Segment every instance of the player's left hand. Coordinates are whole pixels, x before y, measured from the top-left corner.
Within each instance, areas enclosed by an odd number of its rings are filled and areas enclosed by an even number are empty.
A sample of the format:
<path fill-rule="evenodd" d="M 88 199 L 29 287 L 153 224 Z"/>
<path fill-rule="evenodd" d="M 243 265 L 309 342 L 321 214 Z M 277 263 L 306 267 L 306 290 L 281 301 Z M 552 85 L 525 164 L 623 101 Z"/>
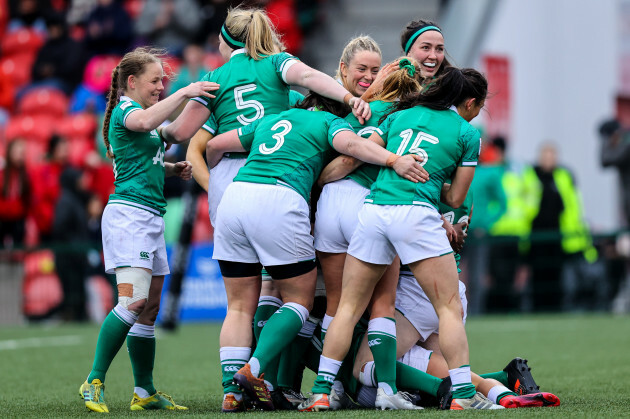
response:
<path fill-rule="evenodd" d="M 179 161 L 181 162 L 174 163 L 173 168 L 174 174 L 185 180 L 189 180 L 192 179 L 192 165 L 190 162 L 186 161 Z"/>

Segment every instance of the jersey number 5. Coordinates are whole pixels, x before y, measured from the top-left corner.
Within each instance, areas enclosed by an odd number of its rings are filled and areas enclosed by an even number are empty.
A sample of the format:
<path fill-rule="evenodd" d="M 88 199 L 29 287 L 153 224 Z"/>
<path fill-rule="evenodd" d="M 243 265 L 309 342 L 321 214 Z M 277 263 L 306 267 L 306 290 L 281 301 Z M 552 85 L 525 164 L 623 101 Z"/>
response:
<path fill-rule="evenodd" d="M 429 159 L 428 153 L 424 149 L 420 148 L 422 141 L 426 141 L 432 144 L 438 144 L 440 140 L 436 137 L 423 132 L 418 132 L 413 142 L 407 151 L 411 154 L 416 154 L 423 157 L 421 164 L 423 167 Z M 410 141 L 413 136 L 413 129 L 406 129 L 399 134 L 403 139 L 396 153 L 398 155 L 403 155 L 408 146 Z"/>
<path fill-rule="evenodd" d="M 272 135 L 272 138 L 276 139 L 276 144 L 270 148 L 264 143 L 259 146 L 260 153 L 268 155 L 278 150 L 283 145 L 284 141 L 284 137 L 290 132 L 292 128 L 292 124 L 287 120 L 281 120 L 270 129 L 274 131 L 281 128 L 281 131 Z"/>
<path fill-rule="evenodd" d="M 243 125 L 248 125 L 264 116 L 264 108 L 262 104 L 258 101 L 254 100 L 243 100 L 243 94 L 245 93 L 254 91 L 257 87 L 256 84 L 251 83 L 253 84 L 249 84 L 237 87 L 234 89 L 234 93 L 235 101 L 237 109 L 241 110 L 243 109 L 252 108 L 257 112 L 253 118 L 248 118 L 243 114 L 237 115 L 237 121 Z"/>

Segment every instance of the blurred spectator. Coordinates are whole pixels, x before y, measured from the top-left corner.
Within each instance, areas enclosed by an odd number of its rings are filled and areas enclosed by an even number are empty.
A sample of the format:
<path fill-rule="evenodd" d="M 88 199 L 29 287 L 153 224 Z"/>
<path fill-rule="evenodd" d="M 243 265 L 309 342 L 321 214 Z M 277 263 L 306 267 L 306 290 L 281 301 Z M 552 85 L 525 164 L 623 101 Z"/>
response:
<path fill-rule="evenodd" d="M 109 160 L 104 161 L 97 151 L 93 150 L 86 155 L 84 163 L 85 177 L 88 188 L 100 201 L 103 206 L 107 203 L 110 194 L 114 193 L 114 183 L 115 179 L 112 166 Z"/>
<path fill-rule="evenodd" d="M 53 134 L 48 144 L 47 161 L 33 169 L 31 178 L 32 192 L 30 209 L 38 230 L 40 242 L 46 244 L 52 240 L 52 231 L 55 206 L 60 194 L 60 178 L 61 174 L 69 165 L 69 145 L 66 139 Z"/>
<path fill-rule="evenodd" d="M 49 14 L 46 21 L 48 32 L 48 39 L 39 51 L 32 69 L 32 82 L 39 84 L 43 83 L 50 84 L 60 88 L 69 96 L 81 81 L 86 59 L 82 44 L 69 37 L 64 15 L 59 13 Z"/>
<path fill-rule="evenodd" d="M 168 90 L 169 95 L 193 82 L 199 81 L 210 69 L 205 66 L 204 61 L 204 51 L 201 46 L 194 44 L 189 44 L 184 49 L 182 54 L 183 62 L 179 69 L 178 73 L 173 80 L 169 83 Z M 185 105 L 185 103 L 183 103 L 180 108 L 170 119 L 174 119 L 181 111 Z"/>
<path fill-rule="evenodd" d="M 504 312 L 520 310 L 519 290 L 516 282 L 516 275 L 521 263 L 519 244 L 531 231 L 531 222 L 527 213 L 527 200 L 528 194 L 522 174 L 524 168 L 513 162 L 507 160 L 506 153 L 507 141 L 502 137 L 496 137 L 491 142 L 494 149 L 496 161 L 492 164 L 480 166 L 480 170 L 475 177 L 474 188 L 475 222 L 480 219 L 491 238 L 488 255 L 488 291 L 486 297 L 486 312 Z"/>
<path fill-rule="evenodd" d="M 30 182 L 26 172 L 25 161 L 25 154 L 26 148 L 23 139 L 15 139 L 9 143 L 7 150 L 6 159 L 0 169 L 0 247 L 18 247 L 24 244 L 25 230 L 25 224 L 27 213 L 29 207 L 30 187 Z"/>
<path fill-rule="evenodd" d="M 548 142 L 541 147 L 537 165 L 524 171 L 524 180 L 533 193 L 531 217 L 532 217 L 532 239 L 529 254 L 529 260 L 531 267 L 531 288 L 532 306 L 534 310 L 557 311 L 562 307 L 563 299 L 562 272 L 566 265 L 585 260 L 590 263 L 595 262 L 597 258 L 597 252 L 593 246 L 589 230 L 585 221 L 581 195 L 570 172 L 566 169 L 558 166 L 556 147 Z"/>
<path fill-rule="evenodd" d="M 207 68 L 204 63 L 204 51 L 201 46 L 194 44 L 189 44 L 184 49 L 182 54 L 183 62 L 175 79 L 170 82 L 168 90 L 169 95 L 193 82 L 199 81 L 210 69 Z"/>
<path fill-rule="evenodd" d="M 25 27 L 30 27 L 42 33 L 46 32 L 45 16 L 50 9 L 50 0 L 9 0 L 9 14 L 10 18 L 8 27 L 8 31 L 12 31 Z"/>
<path fill-rule="evenodd" d="M 201 26 L 201 10 L 199 4 L 194 0 L 147 0 L 141 13 L 135 23 L 136 33 L 142 38 L 144 43 L 166 48 L 171 55 L 180 55 L 186 45 L 194 39 Z"/>
<path fill-rule="evenodd" d="M 626 228 L 630 227 L 630 132 L 623 129 L 617 119 L 604 122 L 600 127 L 599 132 L 601 139 L 600 159 L 602 167 L 613 167 L 617 169 L 619 177 L 620 195 L 622 199 L 623 215 Z"/>
<path fill-rule="evenodd" d="M 90 238 L 88 226 L 88 217 L 87 206 L 90 196 L 82 171 L 68 166 L 61 174 L 61 195 L 55 207 L 53 230 L 55 261 L 56 270 L 61 282 L 64 293 L 64 299 L 62 305 L 62 319 L 69 321 L 86 321 L 86 312 L 85 281 L 88 271 L 87 245 Z"/>
<path fill-rule="evenodd" d="M 109 89 L 111 82 L 111 73 L 118 63 L 120 58 L 116 56 L 106 55 L 99 55 L 91 58 L 88 62 L 85 69 L 82 82 L 74 92 L 71 99 L 69 112 L 73 113 L 82 112 L 88 112 L 100 115 L 104 114 L 106 106 L 106 93 Z"/>
<path fill-rule="evenodd" d="M 216 39 L 227 14 L 228 8 L 237 6 L 242 1 L 236 0 L 200 0 L 201 12 L 201 26 L 193 42 L 215 49 L 218 47 L 218 39 Z"/>
<path fill-rule="evenodd" d="M 127 51 L 133 39 L 133 22 L 121 4 L 120 0 L 98 0 L 97 6 L 89 15 L 86 21 L 86 33 L 85 40 L 88 51 L 93 55 L 109 54 L 122 55 Z"/>

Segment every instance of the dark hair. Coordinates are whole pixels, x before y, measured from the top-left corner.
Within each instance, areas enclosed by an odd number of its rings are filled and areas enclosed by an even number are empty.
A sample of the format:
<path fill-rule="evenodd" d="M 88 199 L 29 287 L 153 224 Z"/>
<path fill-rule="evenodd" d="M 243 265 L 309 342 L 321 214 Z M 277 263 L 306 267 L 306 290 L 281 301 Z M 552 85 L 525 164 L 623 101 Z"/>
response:
<path fill-rule="evenodd" d="M 488 83 L 485 77 L 477 70 L 470 68 L 460 69 L 465 80 L 459 96 L 455 102 L 454 105 L 458 106 L 467 99 L 474 98 L 477 104 L 478 104 L 486 99 L 488 92 Z"/>
<path fill-rule="evenodd" d="M 422 106 L 436 110 L 445 110 L 453 106 L 459 105 L 467 99 L 474 98 L 478 103 L 485 99 L 487 92 L 487 81 L 483 75 L 474 69 L 465 69 L 461 70 L 455 67 L 449 67 L 444 70 L 442 75 L 433 79 L 428 85 L 423 88 L 421 92 L 411 94 L 405 97 L 402 97 L 390 113 L 406 109 L 417 106 Z"/>
<path fill-rule="evenodd" d="M 25 163 L 21 166 L 16 166 L 11 157 L 13 149 L 21 142 L 23 147 L 26 147 L 25 141 L 19 138 L 17 138 L 8 143 L 6 151 L 6 164 L 4 168 L 2 191 L 1 195 L 4 197 L 8 197 L 11 179 L 11 171 L 15 170 L 17 171 L 21 190 L 20 193 L 21 197 L 24 202 L 28 202 L 30 195 L 30 182 Z"/>
<path fill-rule="evenodd" d="M 616 119 L 612 119 L 602 123 L 599 128 L 599 134 L 604 137 L 609 137 L 611 136 L 617 131 L 621 128 L 621 126 L 620 122 Z"/>
<path fill-rule="evenodd" d="M 418 106 L 424 106 L 431 109 L 440 110 L 444 110 L 448 109 L 455 104 L 461 93 L 464 83 L 464 77 L 461 70 L 455 67 L 450 67 L 445 70 L 441 76 L 434 78 L 430 84 L 426 86 L 419 92 L 401 98 L 390 113 Z"/>
<path fill-rule="evenodd" d="M 351 108 L 345 104 L 323 96 L 313 91 L 309 91 L 309 94 L 301 101 L 295 105 L 295 108 L 304 109 L 316 108 L 321 111 L 325 111 L 342 118 L 346 116 L 351 112 Z"/>
<path fill-rule="evenodd" d="M 59 144 L 67 140 L 57 134 L 52 134 L 49 140 L 47 147 L 47 151 L 46 155 L 48 159 L 52 159 L 54 155 L 55 151 Z"/>
<path fill-rule="evenodd" d="M 491 144 L 497 149 L 504 153 L 506 149 L 507 143 L 505 138 L 501 136 L 497 136 L 491 140 Z"/>
<path fill-rule="evenodd" d="M 441 30 L 441 28 L 435 22 L 428 20 L 422 19 L 418 19 L 420 20 L 415 20 L 408 23 L 401 33 L 400 38 L 400 42 L 401 48 L 404 54 L 407 55 L 407 53 L 405 50 L 406 45 L 411 37 L 420 29 L 424 27 L 430 26 L 434 26 Z M 436 72 L 436 76 L 439 76 L 446 67 L 452 67 L 446 56 L 445 57 L 440 67 Z"/>

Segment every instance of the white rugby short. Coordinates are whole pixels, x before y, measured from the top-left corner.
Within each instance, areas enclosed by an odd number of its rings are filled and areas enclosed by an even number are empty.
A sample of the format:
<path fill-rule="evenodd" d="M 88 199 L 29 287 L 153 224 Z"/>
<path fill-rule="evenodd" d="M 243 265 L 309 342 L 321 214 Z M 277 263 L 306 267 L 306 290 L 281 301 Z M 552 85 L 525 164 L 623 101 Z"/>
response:
<path fill-rule="evenodd" d="M 213 259 L 247 263 L 259 262 L 264 266 L 285 265 L 315 259 L 308 204 L 301 195 L 287 186 L 241 182 L 233 182 L 227 188 L 218 208 Z"/>
<path fill-rule="evenodd" d="M 108 203 L 104 210 L 102 220 L 102 236 L 105 266 L 107 274 L 113 274 L 116 267 L 139 267 L 151 270 L 153 276 L 166 275 L 170 273 L 169 269 L 164 236 L 164 221 L 162 217 L 150 211 L 128 205 L 116 203 Z"/>
<path fill-rule="evenodd" d="M 418 283 L 414 276 L 406 275 L 400 275 L 396 293 L 396 308 L 403 316 L 409 320 L 421 336 L 422 341 L 425 341 L 430 335 L 439 331 L 439 322 L 438 317 L 432 304 Z M 463 321 L 465 325 L 467 308 L 466 286 L 459 280 L 459 292 L 463 310 Z"/>
<path fill-rule="evenodd" d="M 403 264 L 407 264 L 429 258 L 451 253 L 452 249 L 447 238 L 440 215 L 435 209 L 419 205 L 377 205 L 365 203 L 358 215 L 359 222 L 350 242 L 347 253 L 365 262 L 376 264 L 387 265 L 391 264 L 397 253 Z"/>
<path fill-rule="evenodd" d="M 317 203 L 317 209 L 314 230 L 315 246 L 316 250 L 329 253 L 343 253 L 347 252 L 350 241 L 358 223 L 358 214 L 362 207 L 365 199 L 370 191 L 351 179 L 343 179 L 325 185 Z"/>
<path fill-rule="evenodd" d="M 217 208 L 228 185 L 232 183 L 240 168 L 244 166 L 246 162 L 247 158 L 230 158 L 224 157 L 219 162 L 210 172 L 208 191 L 209 214 L 211 223 L 213 227 L 216 227 Z"/>

